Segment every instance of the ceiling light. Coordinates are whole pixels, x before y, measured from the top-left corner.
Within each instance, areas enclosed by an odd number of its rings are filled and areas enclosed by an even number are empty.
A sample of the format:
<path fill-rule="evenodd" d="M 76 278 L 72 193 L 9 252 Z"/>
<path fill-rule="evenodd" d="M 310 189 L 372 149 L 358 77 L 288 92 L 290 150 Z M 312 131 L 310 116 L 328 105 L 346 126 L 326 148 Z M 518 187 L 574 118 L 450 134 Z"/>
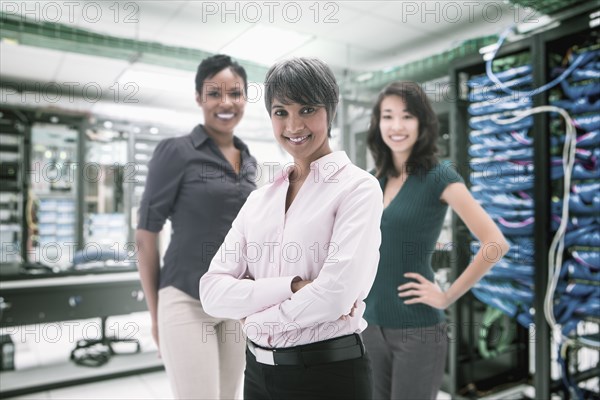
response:
<path fill-rule="evenodd" d="M 12 38 L 10 38 L 2 37 L 0 40 L 1 43 L 9 45 L 18 45 L 19 43 L 18 41 Z"/>
<path fill-rule="evenodd" d="M 360 74 L 362 75 L 357 76 L 356 80 L 357 82 L 361 82 L 366 81 L 370 79 L 374 76 L 372 72 L 367 72 L 369 73 Z"/>
<path fill-rule="evenodd" d="M 312 39 L 312 35 L 297 32 L 278 28 L 270 26 L 255 25 L 220 50 L 220 53 L 229 54 L 236 58 L 244 59 L 256 62 L 265 65 L 270 65 L 279 58 L 292 51 Z M 265 43 L 268 45 L 260 46 L 255 45 L 258 43 Z"/>
<path fill-rule="evenodd" d="M 544 26 L 548 25 L 555 20 L 547 15 L 541 15 L 534 20 L 521 23 L 516 27 L 518 34 L 524 34 Z"/>
<path fill-rule="evenodd" d="M 170 74 L 146 70 L 128 69 L 119 79 L 119 87 L 123 88 L 123 95 L 131 94 L 141 89 L 155 89 L 172 92 L 181 92 L 187 89 L 191 90 L 194 86 L 194 76 L 192 73 L 186 74 Z"/>

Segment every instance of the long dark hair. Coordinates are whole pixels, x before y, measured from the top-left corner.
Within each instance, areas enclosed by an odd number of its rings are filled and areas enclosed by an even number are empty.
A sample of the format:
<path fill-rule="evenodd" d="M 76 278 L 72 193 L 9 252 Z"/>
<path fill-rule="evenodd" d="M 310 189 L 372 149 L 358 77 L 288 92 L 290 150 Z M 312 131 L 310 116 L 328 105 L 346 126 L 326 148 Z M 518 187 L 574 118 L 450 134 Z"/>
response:
<path fill-rule="evenodd" d="M 419 128 L 418 137 L 407 162 L 407 174 L 425 174 L 433 167 L 439 163 L 436 154 L 438 150 L 437 145 L 439 125 L 438 120 L 425 93 L 417 83 L 408 81 L 401 82 L 394 82 L 385 87 L 380 93 L 374 106 L 372 112 L 367 141 L 369 149 L 375 161 L 377 177 L 388 176 L 396 177 L 401 172 L 396 170 L 390 148 L 383 141 L 380 128 L 381 104 L 385 97 L 394 95 L 402 98 L 406 105 L 407 111 L 418 119 Z"/>

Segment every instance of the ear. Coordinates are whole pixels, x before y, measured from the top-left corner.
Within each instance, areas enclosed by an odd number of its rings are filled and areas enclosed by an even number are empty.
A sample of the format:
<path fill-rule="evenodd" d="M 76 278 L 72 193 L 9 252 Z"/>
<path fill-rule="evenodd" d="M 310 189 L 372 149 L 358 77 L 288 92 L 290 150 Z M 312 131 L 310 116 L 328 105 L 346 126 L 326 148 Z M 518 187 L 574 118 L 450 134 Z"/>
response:
<path fill-rule="evenodd" d="M 197 104 L 201 107 L 202 107 L 202 101 L 201 94 L 197 91 L 195 91 L 195 99 Z"/>

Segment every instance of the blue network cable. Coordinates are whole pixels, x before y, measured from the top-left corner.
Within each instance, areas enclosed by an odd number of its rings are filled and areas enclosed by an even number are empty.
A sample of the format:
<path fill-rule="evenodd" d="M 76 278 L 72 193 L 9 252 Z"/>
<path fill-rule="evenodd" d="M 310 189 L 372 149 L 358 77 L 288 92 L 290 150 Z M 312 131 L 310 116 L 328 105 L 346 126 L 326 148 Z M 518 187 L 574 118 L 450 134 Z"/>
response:
<path fill-rule="evenodd" d="M 507 37 L 515 28 L 515 26 L 511 26 L 502 32 L 499 37 L 497 44 L 494 47 L 494 49 L 485 64 L 487 77 L 502 90 L 510 95 L 527 96 L 532 97 L 549 89 L 564 81 L 575 69 L 581 65 L 584 65 L 593 60 L 600 54 L 600 51 L 588 52 L 577 55 L 568 68 L 552 81 L 542 86 L 531 91 L 518 91 L 506 86 L 499 78 L 506 75 L 498 74 L 494 74 L 492 67 L 493 60 Z M 587 89 L 580 91 L 575 90 L 575 93 L 587 93 Z M 594 88 L 590 89 L 590 93 L 595 93 Z"/>

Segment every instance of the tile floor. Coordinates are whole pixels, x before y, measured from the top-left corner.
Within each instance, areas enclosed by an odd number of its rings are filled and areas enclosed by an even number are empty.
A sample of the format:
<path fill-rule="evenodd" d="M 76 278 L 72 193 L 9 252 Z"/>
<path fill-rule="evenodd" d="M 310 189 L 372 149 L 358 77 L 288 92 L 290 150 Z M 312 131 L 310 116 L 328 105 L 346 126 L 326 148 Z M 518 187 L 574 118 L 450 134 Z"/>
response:
<path fill-rule="evenodd" d="M 59 399 L 63 400 L 72 399 L 84 400 L 115 399 L 173 399 L 169 386 L 165 371 L 159 371 L 127 377 L 73 386 L 4 399 L 6 400 L 34 400 Z M 448 394 L 440 392 L 437 400 L 449 400 L 452 398 Z"/>

